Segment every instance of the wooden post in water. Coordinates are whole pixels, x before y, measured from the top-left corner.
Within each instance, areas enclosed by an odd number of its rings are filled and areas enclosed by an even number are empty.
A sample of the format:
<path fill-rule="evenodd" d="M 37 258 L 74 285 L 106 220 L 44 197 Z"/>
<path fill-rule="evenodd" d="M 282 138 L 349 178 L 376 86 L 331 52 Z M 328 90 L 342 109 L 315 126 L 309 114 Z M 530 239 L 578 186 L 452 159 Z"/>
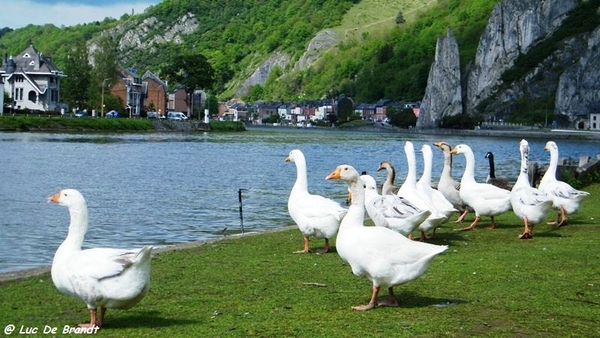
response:
<path fill-rule="evenodd" d="M 243 213 L 243 201 L 242 192 L 248 189 L 244 189 L 240 188 L 241 189 L 238 189 L 239 208 L 240 223 L 241 227 L 241 233 L 244 233 Z"/>

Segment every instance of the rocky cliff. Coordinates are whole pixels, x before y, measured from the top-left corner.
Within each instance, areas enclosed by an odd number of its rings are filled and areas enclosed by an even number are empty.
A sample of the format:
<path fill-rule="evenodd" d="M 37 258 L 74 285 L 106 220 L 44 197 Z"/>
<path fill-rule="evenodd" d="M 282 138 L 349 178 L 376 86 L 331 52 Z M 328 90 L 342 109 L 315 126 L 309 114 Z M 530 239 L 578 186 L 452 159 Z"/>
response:
<path fill-rule="evenodd" d="M 508 0 L 495 6 L 487 26 L 481 38 L 472 70 L 467 76 L 467 111 L 470 112 L 484 100 L 492 95 L 497 86 L 501 84 L 501 74 L 512 66 L 520 54 L 525 53 L 534 45 L 550 35 L 559 27 L 569 11 L 577 5 L 577 0 Z"/>
<path fill-rule="evenodd" d="M 290 56 L 284 53 L 276 52 L 272 54 L 271 53 L 270 57 L 258 66 L 249 78 L 247 78 L 241 86 L 239 86 L 236 92 L 236 96 L 239 97 L 246 95 L 251 87 L 257 84 L 264 85 L 270 74 L 273 69 L 277 67 L 284 69 L 290 61 Z"/>
<path fill-rule="evenodd" d="M 566 42 L 566 46 L 571 46 L 575 43 L 583 53 L 568 66 L 561 75 L 556 93 L 555 110 L 555 114 L 564 115 L 570 117 L 573 122 L 577 123 L 579 119 L 586 118 L 589 112 L 600 113 L 600 96 L 599 92 L 600 84 L 600 27 L 590 34 L 584 40 L 582 49 L 576 38 Z"/>
<path fill-rule="evenodd" d="M 572 123 L 576 122 L 578 114 L 589 111 L 590 107 L 598 102 L 597 90 L 600 67 L 598 51 L 599 33 L 583 34 L 562 42 L 561 47 L 536 66 L 525 70 L 521 79 L 512 83 L 502 83 L 502 74 L 513 67 L 517 58 L 548 38 L 560 27 L 571 10 L 577 6 L 577 0 L 507 0 L 495 6 L 485 30 L 481 37 L 475 59 L 460 76 L 463 83 L 463 107 L 460 112 L 470 114 L 483 114 L 487 120 L 501 116 L 510 110 L 515 101 L 528 96 L 536 98 L 545 97 L 556 97 L 554 114 L 565 114 Z M 436 60 L 432 66 L 422 107 L 419 126 L 424 128 L 436 126 L 434 122 L 444 116 L 457 114 L 458 101 L 456 96 L 457 88 L 456 71 L 450 64 L 458 60 L 458 48 L 454 51 L 443 40 L 449 40 L 449 36 L 439 39 L 436 51 Z M 443 63 L 438 60 L 442 55 L 449 60 Z"/>
<path fill-rule="evenodd" d="M 418 122 L 418 128 L 435 128 L 438 124 L 438 119 L 442 116 L 450 116 L 462 113 L 462 98 L 461 75 L 458 44 L 456 39 L 451 29 L 448 29 L 446 36 L 439 36 L 436 45 L 435 60 L 431 67 L 428 79 L 428 84 L 421 106 Z"/>
<path fill-rule="evenodd" d="M 176 19 L 173 23 L 167 24 L 152 16 L 142 20 L 137 19 L 124 22 L 116 27 L 101 33 L 108 35 L 116 41 L 118 47 L 120 60 L 124 63 L 131 57 L 131 54 L 141 50 L 148 54 L 160 53 L 159 49 L 162 44 L 171 42 L 179 44 L 183 43 L 184 36 L 192 34 L 197 30 L 199 23 L 195 15 L 190 12 Z M 93 39 L 88 44 L 88 50 L 92 65 L 94 61 L 93 54 L 98 48 L 97 40 Z"/>

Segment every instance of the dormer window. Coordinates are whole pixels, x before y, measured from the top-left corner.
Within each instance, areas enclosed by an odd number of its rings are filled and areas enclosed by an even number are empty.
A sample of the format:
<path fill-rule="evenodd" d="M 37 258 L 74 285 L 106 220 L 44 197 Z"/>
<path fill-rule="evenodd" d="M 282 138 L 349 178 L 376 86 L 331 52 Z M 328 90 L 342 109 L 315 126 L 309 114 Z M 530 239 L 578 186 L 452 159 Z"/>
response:
<path fill-rule="evenodd" d="M 28 53 L 24 53 L 26 54 L 23 54 L 23 58 L 31 58 L 31 57 Z"/>
<path fill-rule="evenodd" d="M 29 64 L 29 65 L 34 66 L 35 65 L 35 61 L 32 60 Z"/>

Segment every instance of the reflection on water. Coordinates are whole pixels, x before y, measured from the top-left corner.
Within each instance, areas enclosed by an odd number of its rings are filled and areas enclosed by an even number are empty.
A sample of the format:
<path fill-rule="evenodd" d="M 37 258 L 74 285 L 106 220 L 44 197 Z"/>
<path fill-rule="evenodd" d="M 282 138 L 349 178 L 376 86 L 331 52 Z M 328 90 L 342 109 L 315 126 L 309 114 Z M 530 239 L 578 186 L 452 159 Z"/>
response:
<path fill-rule="evenodd" d="M 406 173 L 406 162 L 403 151 L 404 141 L 411 140 L 416 145 L 419 174 L 422 166 L 419 149 L 423 143 L 432 144 L 443 139 L 425 135 L 285 129 L 252 129 L 243 133 L 61 134 L 31 133 L 0 133 L 0 152 L 3 178 L 0 190 L 0 273 L 51 264 L 54 252 L 66 235 L 69 219 L 66 208 L 45 202 L 47 197 L 64 188 L 77 188 L 86 197 L 90 211 L 90 225 L 84 246 L 138 247 L 146 244 L 163 245 L 220 237 L 224 228 L 229 233 L 240 232 L 238 190 L 243 188 L 244 225 L 245 231 L 257 231 L 294 225 L 287 212 L 287 198 L 296 176 L 294 164 L 283 162 L 291 148 L 300 148 L 307 158 L 310 191 L 344 202 L 346 188 L 342 183 L 326 181 L 325 177 L 339 164 L 350 164 L 373 175 L 381 183 L 384 179 L 385 172 L 375 172 L 381 160 L 390 160 L 398 170 L 397 183 L 401 183 Z M 468 143 L 475 151 L 477 180 L 485 179 L 488 168 L 485 152 L 492 150 L 495 155 L 497 176 L 515 180 L 518 173 L 519 163 L 518 139 L 500 138 L 443 137 L 449 144 Z M 598 144 L 581 141 L 558 141 L 561 157 L 595 156 Z M 547 164 L 549 155 L 543 149 L 545 141 L 530 140 L 531 152 L 529 160 Z M 441 152 L 434 148 L 433 182 L 437 181 L 443 164 Z M 464 158 L 459 156 L 454 159 L 454 176 L 459 179 L 464 166 Z"/>

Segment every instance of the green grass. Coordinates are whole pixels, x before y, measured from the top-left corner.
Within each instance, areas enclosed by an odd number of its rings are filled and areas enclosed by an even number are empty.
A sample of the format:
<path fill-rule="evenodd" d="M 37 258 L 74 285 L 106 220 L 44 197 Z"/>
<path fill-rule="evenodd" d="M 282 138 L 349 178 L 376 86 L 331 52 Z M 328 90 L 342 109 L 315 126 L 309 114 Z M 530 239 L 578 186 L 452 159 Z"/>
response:
<path fill-rule="evenodd" d="M 91 131 L 94 132 L 111 132 L 152 131 L 156 130 L 151 119 L 144 119 L 114 118 L 107 119 L 93 118 L 73 118 L 18 116 L 0 116 L 0 129 L 20 131 L 58 131 L 81 132 Z M 243 123 L 239 122 L 221 121 L 211 121 L 209 130 L 219 132 L 234 132 L 245 131 L 245 127 Z M 180 131 L 179 127 L 179 123 L 175 124 L 170 121 L 166 121 L 162 124 L 169 130 Z M 191 121 L 187 123 L 195 123 Z"/>
<path fill-rule="evenodd" d="M 0 119 L 0 128 L 13 129 L 17 131 L 149 131 L 154 130 L 151 120 L 144 119 L 110 118 L 111 119 L 82 118 L 75 118 L 67 117 L 63 118 L 57 117 L 10 116 L 2 116 Z"/>
<path fill-rule="evenodd" d="M 375 34 L 379 35 L 382 30 L 390 28 L 396 25 L 395 19 L 401 10 L 406 23 L 412 23 L 415 19 L 417 13 L 421 10 L 427 9 L 435 4 L 438 1 L 402 0 L 398 1 L 390 0 L 364 0 L 357 3 L 345 14 L 341 24 L 333 29 L 345 39 L 350 38 L 359 38 L 364 33 Z"/>
<path fill-rule="evenodd" d="M 497 218 L 498 227 L 493 230 L 485 229 L 486 222 L 471 232 L 454 231 L 459 226 L 449 222 L 439 229 L 433 243 L 449 245 L 449 250 L 436 258 L 428 271 L 419 279 L 395 289 L 401 306 L 394 308 L 378 308 L 365 312 L 354 312 L 350 307 L 368 302 L 371 287 L 367 279 L 354 277 L 335 252 L 323 255 L 291 253 L 302 248 L 301 234 L 294 229 L 211 242 L 198 247 L 158 253 L 153 260 L 151 292 L 139 305 L 127 311 L 108 310 L 100 335 L 110 337 L 162 337 L 166 336 L 221 337 L 350 337 L 373 336 L 402 337 L 588 337 L 600 335 L 600 209 L 600 183 L 584 188 L 592 194 L 564 228 L 536 225 L 532 241 L 516 239 L 522 231 L 522 223 L 510 212 Z M 10 324 L 42 328 L 46 325 L 60 328 L 89 320 L 84 304 L 55 290 L 48 273 L 22 280 L 0 283 L 0 328 Z M 312 249 L 322 247 L 322 240 L 312 240 Z"/>

